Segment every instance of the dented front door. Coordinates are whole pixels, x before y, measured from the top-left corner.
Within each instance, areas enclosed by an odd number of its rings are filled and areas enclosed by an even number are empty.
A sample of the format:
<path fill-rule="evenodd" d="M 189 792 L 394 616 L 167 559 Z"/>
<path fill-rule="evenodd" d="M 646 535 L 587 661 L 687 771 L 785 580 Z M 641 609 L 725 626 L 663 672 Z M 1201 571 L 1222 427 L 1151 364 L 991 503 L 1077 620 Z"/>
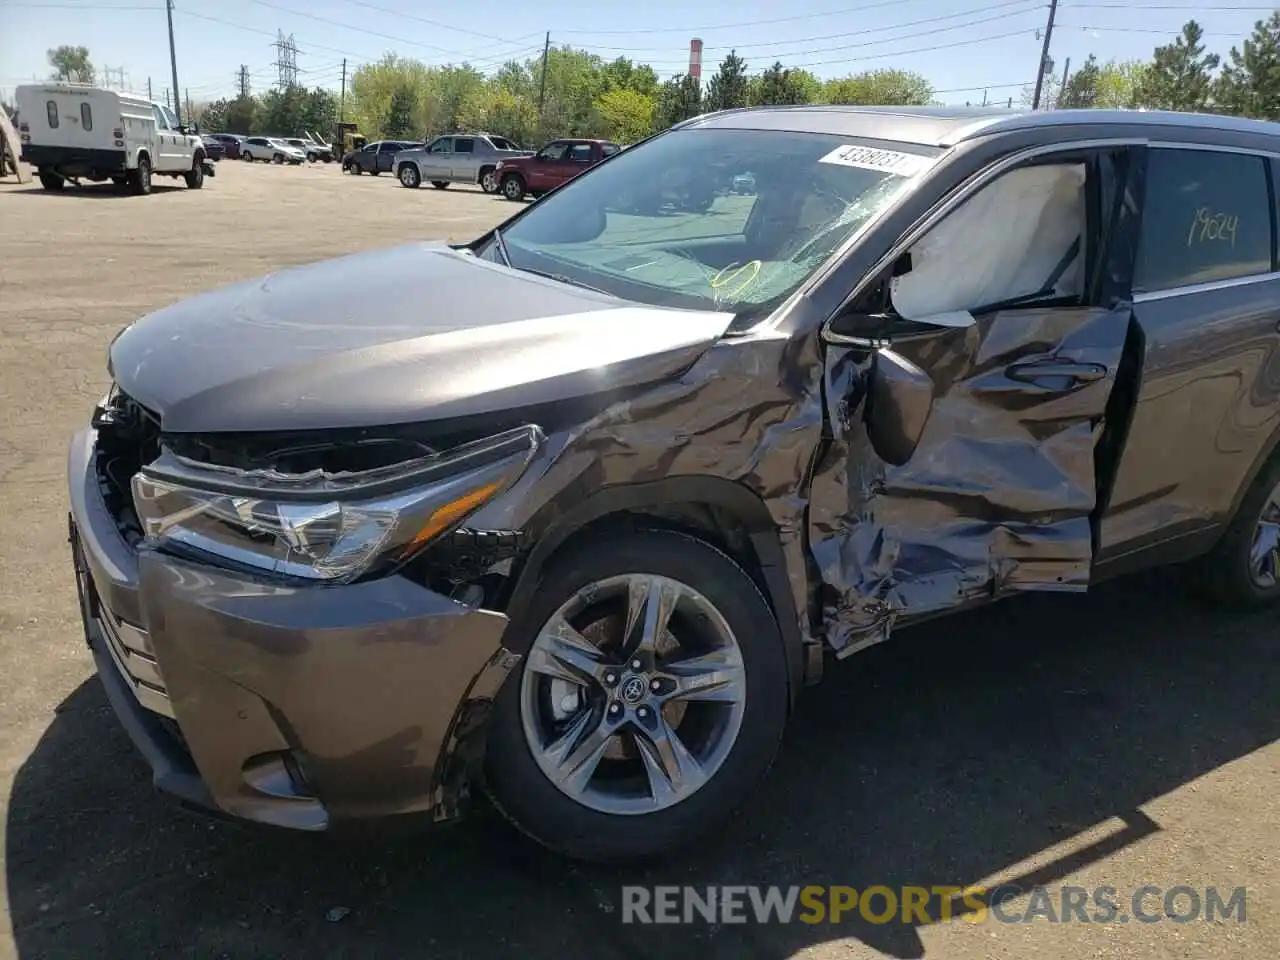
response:
<path fill-rule="evenodd" d="M 981 316 L 968 328 L 943 328 L 893 340 L 893 350 L 931 375 L 936 391 L 932 411 L 914 453 L 903 466 L 887 465 L 872 449 L 862 417 L 862 384 L 871 359 L 868 348 L 828 346 L 826 366 L 827 407 L 834 438 L 816 473 L 811 503 L 810 546 L 824 585 L 823 613 L 828 643 L 843 654 L 885 639 L 893 623 L 994 597 L 1030 590 L 1081 591 L 1088 586 L 1095 542 L 1093 525 L 1098 496 L 1095 449 L 1126 341 L 1131 311 L 1127 303 L 1113 307 L 1012 309 Z"/>

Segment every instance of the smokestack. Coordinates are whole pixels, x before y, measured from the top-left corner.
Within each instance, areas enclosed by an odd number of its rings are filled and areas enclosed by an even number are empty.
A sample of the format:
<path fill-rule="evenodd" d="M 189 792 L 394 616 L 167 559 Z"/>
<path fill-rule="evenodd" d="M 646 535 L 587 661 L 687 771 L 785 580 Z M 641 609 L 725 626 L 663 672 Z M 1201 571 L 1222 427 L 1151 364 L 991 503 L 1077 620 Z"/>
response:
<path fill-rule="evenodd" d="M 690 43 L 690 49 L 688 75 L 700 82 L 702 61 L 703 41 L 699 38 L 693 38 Z"/>

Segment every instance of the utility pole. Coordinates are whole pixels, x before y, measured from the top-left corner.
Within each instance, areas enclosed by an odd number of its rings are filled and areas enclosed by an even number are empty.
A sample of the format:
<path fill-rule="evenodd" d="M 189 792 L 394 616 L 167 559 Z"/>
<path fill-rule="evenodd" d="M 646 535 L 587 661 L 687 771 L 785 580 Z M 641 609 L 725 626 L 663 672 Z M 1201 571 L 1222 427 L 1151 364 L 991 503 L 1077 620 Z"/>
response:
<path fill-rule="evenodd" d="M 1047 21 L 1043 39 L 1042 49 L 1033 97 L 1032 110 L 1039 110 L 1044 78 L 1047 68 L 1052 34 L 1055 22 L 1058 0 L 1050 0 Z"/>
<path fill-rule="evenodd" d="M 239 69 L 237 77 L 237 81 L 240 99 L 247 99 L 250 94 L 250 88 L 249 69 L 247 65 L 242 64 Z"/>
<path fill-rule="evenodd" d="M 347 61 L 344 57 L 342 64 L 341 89 L 340 97 L 339 114 L 340 114 L 339 121 L 341 132 L 341 125 L 345 120 L 345 91 L 346 81 Z"/>
<path fill-rule="evenodd" d="M 988 106 L 988 91 L 984 89 L 983 96 L 982 107 Z"/>
<path fill-rule="evenodd" d="M 166 8 L 168 23 L 168 32 L 171 62 L 173 99 L 172 103 L 180 125 L 182 120 L 180 111 L 179 94 L 180 90 L 176 62 L 176 52 L 173 25 L 174 0 L 166 0 Z"/>
<path fill-rule="evenodd" d="M 1057 99 L 1055 103 L 1055 108 L 1059 105 L 1066 90 L 1069 77 L 1070 57 L 1068 57 L 1065 62 L 1060 89 L 1059 90 Z"/>
<path fill-rule="evenodd" d="M 541 69 L 540 87 L 538 105 L 538 120 L 539 138 L 542 138 L 544 130 L 544 109 L 550 36 L 548 31 L 545 38 Z"/>
<path fill-rule="evenodd" d="M 189 93 L 189 88 L 187 88 L 185 92 L 187 115 L 189 122 L 193 117 L 194 113 L 193 112 L 192 105 Z"/>
<path fill-rule="evenodd" d="M 152 85 L 152 81 L 149 75 L 147 79 L 147 84 L 148 100 L 153 100 Z"/>
<path fill-rule="evenodd" d="M 346 151 L 345 116 L 345 95 L 347 64 L 346 57 L 342 62 L 341 87 L 339 106 L 339 121 L 335 133 L 334 141 L 337 146 L 337 160 L 341 160 Z"/>

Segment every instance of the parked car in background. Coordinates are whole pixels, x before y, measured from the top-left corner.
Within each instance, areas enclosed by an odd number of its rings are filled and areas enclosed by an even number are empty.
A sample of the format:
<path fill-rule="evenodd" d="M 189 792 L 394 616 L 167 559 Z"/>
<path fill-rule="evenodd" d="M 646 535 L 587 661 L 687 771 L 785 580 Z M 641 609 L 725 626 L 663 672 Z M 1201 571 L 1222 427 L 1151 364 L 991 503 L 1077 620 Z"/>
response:
<path fill-rule="evenodd" d="M 61 191 L 68 180 L 78 185 L 81 180 L 129 185 L 137 194 L 150 194 L 153 174 L 184 178 L 189 188 L 199 189 L 214 170 L 200 136 L 180 121 L 167 106 L 138 95 L 83 84 L 52 81 L 18 86 L 15 91 L 21 159 L 37 169 L 40 183 L 46 191 Z"/>
<path fill-rule="evenodd" d="M 756 189 L 755 180 L 751 173 L 747 172 L 733 176 L 731 192 L 736 195 L 748 196 L 754 194 Z"/>
<path fill-rule="evenodd" d="M 425 145 L 416 145 L 395 158 L 395 169 L 402 186 L 416 188 L 426 181 L 438 189 L 445 189 L 452 183 L 479 184 L 485 193 L 495 193 L 498 188 L 497 168 L 503 161 L 533 155 L 506 138 L 487 134 L 453 135 L 439 136 Z"/>
<path fill-rule="evenodd" d="M 344 156 L 342 161 L 343 171 L 358 175 L 366 173 L 373 175 L 392 171 L 395 157 L 404 151 L 413 149 L 422 145 L 414 141 L 384 140 L 369 143 L 358 150 L 353 150 Z"/>
<path fill-rule="evenodd" d="M 208 159 L 215 162 L 223 158 L 225 151 L 221 142 L 209 135 L 201 135 L 201 140 Z"/>
<path fill-rule="evenodd" d="M 286 138 L 284 142 L 302 151 L 307 161 L 312 163 L 320 161 L 332 162 L 333 158 L 332 149 L 327 145 L 305 138 Z"/>
<path fill-rule="evenodd" d="M 260 161 L 298 165 L 306 162 L 306 156 L 302 151 L 280 139 L 263 137 L 247 137 L 241 145 L 241 158 L 249 162 Z"/>
<path fill-rule="evenodd" d="M 223 148 L 225 159 L 241 159 L 241 143 L 245 138 L 240 135 L 225 133 L 212 133 L 204 135 L 207 141 L 211 139 L 217 141 Z"/>
<path fill-rule="evenodd" d="M 563 139 L 553 141 L 531 156 L 503 160 L 498 163 L 495 172 L 503 196 L 512 201 L 521 200 L 527 193 L 537 197 L 557 187 L 598 163 L 620 152 L 622 148 L 618 144 L 608 141 L 584 139 Z"/>

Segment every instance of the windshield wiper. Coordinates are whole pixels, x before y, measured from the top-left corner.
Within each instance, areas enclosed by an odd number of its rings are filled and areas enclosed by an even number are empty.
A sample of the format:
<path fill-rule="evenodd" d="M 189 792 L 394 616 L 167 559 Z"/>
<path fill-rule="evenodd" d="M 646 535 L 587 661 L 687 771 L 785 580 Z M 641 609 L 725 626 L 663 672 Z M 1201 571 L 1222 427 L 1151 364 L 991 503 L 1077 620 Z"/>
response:
<path fill-rule="evenodd" d="M 515 269 L 560 282 L 609 296 L 615 296 L 607 291 L 564 275 L 535 269 L 527 267 L 520 267 Z"/>
<path fill-rule="evenodd" d="M 511 263 L 503 236 L 500 228 L 495 227 L 493 231 L 493 235 L 496 246 L 504 265 L 511 268 Z"/>

